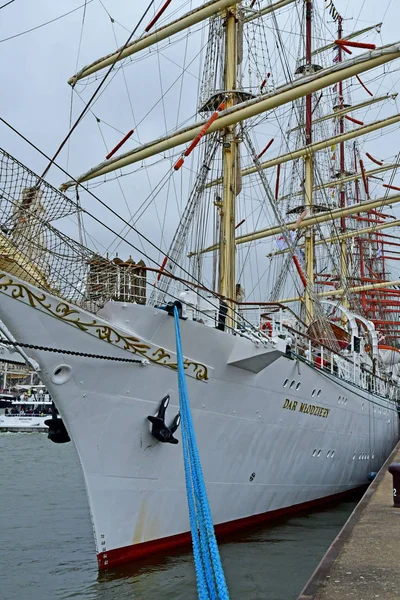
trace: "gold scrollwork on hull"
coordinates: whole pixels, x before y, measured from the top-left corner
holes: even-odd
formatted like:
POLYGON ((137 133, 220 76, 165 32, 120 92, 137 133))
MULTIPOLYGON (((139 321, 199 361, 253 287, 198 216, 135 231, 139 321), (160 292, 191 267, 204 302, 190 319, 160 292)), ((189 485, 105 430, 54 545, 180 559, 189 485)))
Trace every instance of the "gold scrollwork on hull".
MULTIPOLYGON (((0 272, 0 293, 6 293, 12 298, 26 302, 34 309, 41 309, 52 316, 78 328, 82 331, 96 335, 99 339, 135 354, 140 355, 153 363, 162 365, 177 370, 177 363, 172 361, 171 356, 164 348, 153 349, 150 345, 133 336, 121 334, 110 326, 100 323, 94 319, 90 321, 82 321, 80 312, 64 301, 60 301, 55 307, 48 301, 45 293, 35 293, 23 284, 15 282, 6 274, 0 272)), ((208 381, 208 370, 206 366, 189 359, 184 359, 184 366, 188 373, 200 381, 208 381)))

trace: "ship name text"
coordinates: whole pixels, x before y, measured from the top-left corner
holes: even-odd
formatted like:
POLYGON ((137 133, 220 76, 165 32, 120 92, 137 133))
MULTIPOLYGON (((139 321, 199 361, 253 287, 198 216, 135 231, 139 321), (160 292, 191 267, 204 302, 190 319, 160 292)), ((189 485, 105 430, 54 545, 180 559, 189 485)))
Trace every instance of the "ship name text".
POLYGON ((282 408, 295 411, 297 410, 302 413, 317 416, 324 418, 328 417, 330 409, 325 408, 320 406, 309 404, 288 399, 286 398, 282 408))

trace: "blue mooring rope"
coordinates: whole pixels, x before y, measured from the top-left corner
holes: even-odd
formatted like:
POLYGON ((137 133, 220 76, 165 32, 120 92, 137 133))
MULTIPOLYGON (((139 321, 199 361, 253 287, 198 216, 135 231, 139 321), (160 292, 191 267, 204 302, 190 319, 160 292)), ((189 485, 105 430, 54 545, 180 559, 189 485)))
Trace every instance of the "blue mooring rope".
POLYGON ((229 596, 214 530, 194 431, 185 379, 180 330, 179 314, 176 305, 174 311, 178 376, 183 452, 188 505, 197 583, 198 595, 200 600, 229 600, 229 596))

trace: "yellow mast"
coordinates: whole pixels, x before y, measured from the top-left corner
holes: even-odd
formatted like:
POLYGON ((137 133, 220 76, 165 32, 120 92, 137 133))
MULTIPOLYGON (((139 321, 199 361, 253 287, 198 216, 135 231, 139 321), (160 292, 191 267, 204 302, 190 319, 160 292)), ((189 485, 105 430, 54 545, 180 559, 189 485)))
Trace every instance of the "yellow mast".
MULTIPOLYGON (((236 177, 238 154, 238 141, 236 133, 236 126, 232 124, 226 128, 223 138, 223 194, 220 215, 219 279, 219 293, 226 298, 235 299, 236 270, 235 265, 236 260, 235 251, 235 220, 236 188, 236 177)), ((224 88, 227 93, 226 108, 228 109, 234 106, 236 97, 238 52, 237 48, 238 38, 236 7, 232 6, 225 12, 225 55, 224 88)))

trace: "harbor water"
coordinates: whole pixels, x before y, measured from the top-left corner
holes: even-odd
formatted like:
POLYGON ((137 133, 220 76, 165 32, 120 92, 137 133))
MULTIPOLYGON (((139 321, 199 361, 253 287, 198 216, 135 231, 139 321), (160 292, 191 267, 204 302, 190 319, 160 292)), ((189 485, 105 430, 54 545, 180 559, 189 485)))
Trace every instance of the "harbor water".
MULTIPOLYGON (((1 517, 0 540, 2 551, 0 574, 0 599, 5 600, 40 600, 71 599, 94 600, 193 600, 197 598, 192 554, 182 552, 139 565, 129 566, 112 573, 98 574, 90 517, 82 475, 76 453, 72 443, 61 445, 51 443, 43 433, 5 433, 0 435, 1 476, 0 497, 1 517)), ((355 501, 339 504, 246 532, 220 545, 221 555, 232 600, 295 600, 321 558, 355 506, 355 501)))

